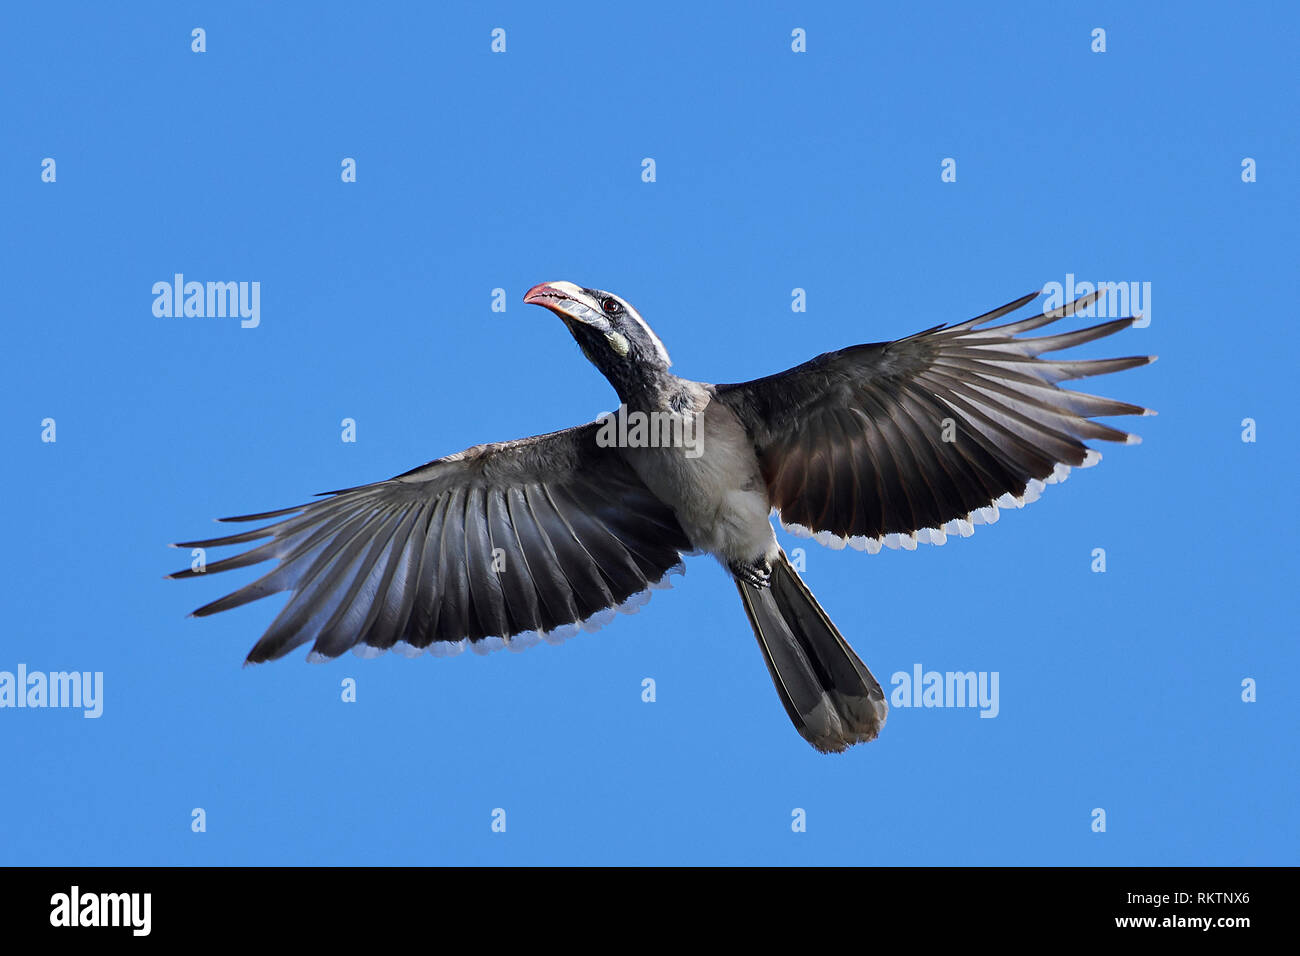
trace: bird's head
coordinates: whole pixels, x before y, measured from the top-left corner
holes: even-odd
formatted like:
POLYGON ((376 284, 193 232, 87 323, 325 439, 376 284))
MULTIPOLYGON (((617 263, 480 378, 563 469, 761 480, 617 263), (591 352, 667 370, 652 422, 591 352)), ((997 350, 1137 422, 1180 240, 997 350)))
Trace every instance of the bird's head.
POLYGON ((524 302, 543 306, 560 317, 589 360, 596 366, 624 397, 668 370, 672 362, 663 344, 633 306, 619 296, 600 290, 580 287, 570 282, 560 281, 536 285, 525 294, 524 302))

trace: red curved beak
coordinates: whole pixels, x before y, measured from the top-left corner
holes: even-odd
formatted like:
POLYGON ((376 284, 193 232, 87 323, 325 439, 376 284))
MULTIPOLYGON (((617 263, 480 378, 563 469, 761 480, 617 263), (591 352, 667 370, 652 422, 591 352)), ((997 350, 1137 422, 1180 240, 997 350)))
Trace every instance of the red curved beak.
POLYGON ((575 298, 574 293, 580 292, 579 288, 572 283, 564 282, 553 282, 551 283, 541 283, 529 289, 525 295, 523 301, 528 304, 536 304, 548 307, 554 303, 575 298))

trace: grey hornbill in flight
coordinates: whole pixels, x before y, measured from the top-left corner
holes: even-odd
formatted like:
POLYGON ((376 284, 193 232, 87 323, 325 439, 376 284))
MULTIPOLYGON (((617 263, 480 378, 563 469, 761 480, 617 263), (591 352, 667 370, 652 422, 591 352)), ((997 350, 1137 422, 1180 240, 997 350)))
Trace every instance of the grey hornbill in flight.
POLYGON ((782 702, 799 733, 820 751, 837 751, 877 737, 888 712, 883 690, 791 567, 769 521, 774 509, 787 529, 837 548, 916 547, 996 521, 999 507, 1021 506, 1076 467, 1092 465, 1101 457, 1083 443, 1090 438, 1135 444, 1137 437, 1092 420, 1096 416, 1152 414, 1142 407, 1059 388, 1057 383, 1142 366, 1154 357, 1056 361, 1041 356, 1109 335, 1133 323, 1126 317, 1070 332, 1023 337, 1090 304, 1095 293, 1055 310, 989 326, 1035 299, 1037 292, 958 325, 940 325, 896 341, 846 347, 767 378, 717 386, 676 377, 663 344, 628 301, 608 292, 555 281, 530 288, 524 300, 554 312, 620 396, 620 413, 638 413, 697 438, 693 450, 669 441, 612 442, 602 420, 541 436, 476 446, 383 481, 346 489, 297 507, 223 520, 275 522, 233 535, 178 545, 190 549, 263 542, 205 567, 208 574, 278 559, 270 573, 193 612, 204 616, 288 589, 293 595, 248 655, 249 663, 275 659, 310 641, 310 659, 332 658, 349 649, 368 657, 394 647, 405 653, 523 647, 593 629, 622 611, 638 609, 687 553, 709 552, 730 570, 782 702))

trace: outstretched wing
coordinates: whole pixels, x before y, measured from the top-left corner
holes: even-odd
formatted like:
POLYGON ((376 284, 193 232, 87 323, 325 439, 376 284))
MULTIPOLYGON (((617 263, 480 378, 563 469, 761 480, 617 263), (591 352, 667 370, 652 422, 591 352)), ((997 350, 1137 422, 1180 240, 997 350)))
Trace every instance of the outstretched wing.
POLYGON ((243 533, 176 546, 210 548, 270 539, 240 554, 171 577, 193 577, 278 559, 278 565, 263 577, 193 612, 205 616, 289 589, 294 594, 247 657, 250 663, 277 658, 312 640, 312 656, 334 657, 353 647, 367 657, 392 647, 456 651, 469 642, 476 649, 531 646, 540 637, 555 640, 604 623, 617 610, 636 610, 691 546, 672 512, 646 488, 616 450, 596 444, 597 423, 509 443, 481 445, 430 463, 389 480, 332 493, 329 497, 293 508, 223 520, 236 521, 281 520, 243 533))
POLYGON ((1154 356, 1065 361, 1040 356, 1110 335, 1134 323, 1130 316, 1071 332, 1025 338, 1020 335, 1074 314, 1095 300, 1096 292, 1052 311, 989 328, 983 326, 1028 304, 1037 292, 961 324, 937 327, 893 342, 856 346, 822 355, 785 372, 741 384, 717 386, 717 397, 739 414, 753 436, 771 500, 787 528, 834 547, 850 546, 875 552, 883 545, 914 549, 917 541, 943 543, 948 533, 971 534, 974 525, 998 520, 998 505, 1019 507, 1037 497, 1044 485, 1065 479, 1071 468, 1093 465, 1101 456, 1083 443, 1089 438, 1136 444, 1135 436, 1092 420, 1097 416, 1155 414, 1143 407, 1059 388, 1059 382, 1123 370, 1155 361, 1154 356))

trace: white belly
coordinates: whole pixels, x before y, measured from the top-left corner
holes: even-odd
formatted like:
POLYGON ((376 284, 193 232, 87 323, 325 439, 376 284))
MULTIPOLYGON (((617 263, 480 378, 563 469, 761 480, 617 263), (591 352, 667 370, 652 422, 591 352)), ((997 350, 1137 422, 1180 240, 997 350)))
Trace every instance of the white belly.
POLYGON ((732 412, 719 402, 710 404, 700 413, 694 429, 694 447, 650 447, 625 449, 626 457, 650 490, 674 508, 680 524, 695 547, 715 555, 725 564, 753 561, 758 556, 773 558, 778 548, 769 517, 771 508, 750 438, 732 412))

